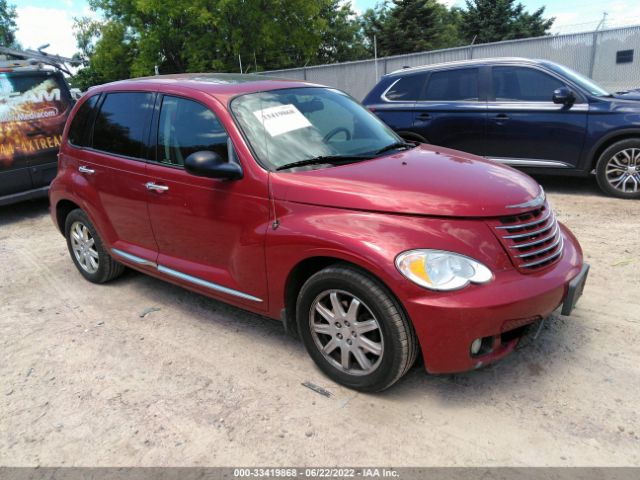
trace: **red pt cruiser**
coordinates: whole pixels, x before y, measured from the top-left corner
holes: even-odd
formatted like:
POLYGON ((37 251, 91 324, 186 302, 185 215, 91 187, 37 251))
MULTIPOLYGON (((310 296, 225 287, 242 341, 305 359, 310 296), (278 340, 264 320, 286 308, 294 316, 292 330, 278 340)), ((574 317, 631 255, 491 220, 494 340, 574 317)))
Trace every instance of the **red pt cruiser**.
POLYGON ((65 129, 59 157, 59 172, 50 189, 52 217, 67 241, 72 260, 86 279, 99 284, 116 278, 127 266, 262 315, 283 320, 286 330, 301 337, 311 357, 330 378, 346 386, 365 391, 379 391, 392 385, 411 367, 420 351, 428 372, 441 373, 473 369, 503 357, 512 350, 529 327, 562 306, 562 314, 569 314, 582 291, 588 270, 576 239, 555 217, 539 184, 523 173, 464 153, 434 146, 408 144, 349 96, 337 90, 305 83, 245 75, 192 74, 154 77, 113 83, 90 90, 75 106, 65 129))

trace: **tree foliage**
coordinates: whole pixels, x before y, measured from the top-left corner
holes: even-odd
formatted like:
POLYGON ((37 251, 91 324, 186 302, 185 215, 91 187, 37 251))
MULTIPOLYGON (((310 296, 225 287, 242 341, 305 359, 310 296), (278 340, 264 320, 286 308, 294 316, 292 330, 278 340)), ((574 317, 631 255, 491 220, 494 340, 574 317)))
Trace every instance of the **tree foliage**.
POLYGON ((0 46, 11 47, 15 46, 16 17, 17 17, 15 5, 9 5, 6 0, 0 0, 0 46))
POLYGON ((475 43, 486 43, 505 40, 541 36, 546 35, 554 22, 554 18, 545 19, 543 15, 546 8, 542 7, 532 13, 525 11, 523 5, 512 0, 466 0, 466 10, 461 10, 461 30, 466 41, 471 42, 475 37, 475 43))
POLYGON ((516 0, 467 0, 466 9, 448 8, 436 0, 386 0, 357 17, 349 1, 336 0, 89 0, 91 8, 100 13, 101 20, 76 19, 75 30, 79 51, 77 55, 85 65, 72 81, 81 88, 117 79, 154 74, 156 69, 161 73, 208 71, 239 71, 241 61, 243 73, 370 58, 373 54, 373 38, 377 38, 378 56, 392 55, 466 45, 477 35, 476 43, 545 34, 554 20, 543 18, 544 8, 528 14, 516 0))

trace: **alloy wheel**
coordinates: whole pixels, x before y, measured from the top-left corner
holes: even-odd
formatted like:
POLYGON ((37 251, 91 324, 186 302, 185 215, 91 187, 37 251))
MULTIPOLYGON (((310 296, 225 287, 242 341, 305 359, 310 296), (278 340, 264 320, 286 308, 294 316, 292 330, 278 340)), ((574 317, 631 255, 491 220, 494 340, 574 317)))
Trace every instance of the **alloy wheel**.
POLYGON ((71 245, 73 253, 78 263, 83 270, 90 274, 97 272, 99 267, 99 255, 96 249, 95 240, 86 225, 81 222, 77 221, 72 224, 70 229, 71 245))
POLYGON ((611 157, 607 163, 605 171, 607 182, 615 189, 624 193, 634 193, 640 191, 640 148, 627 148, 616 153, 611 157))
POLYGON ((336 368, 352 375, 368 375, 377 369, 381 362, 384 351, 384 342, 379 322, 365 303, 351 293, 341 290, 332 289, 325 291, 318 295, 312 304, 309 315, 310 331, 315 344, 326 360, 336 368))

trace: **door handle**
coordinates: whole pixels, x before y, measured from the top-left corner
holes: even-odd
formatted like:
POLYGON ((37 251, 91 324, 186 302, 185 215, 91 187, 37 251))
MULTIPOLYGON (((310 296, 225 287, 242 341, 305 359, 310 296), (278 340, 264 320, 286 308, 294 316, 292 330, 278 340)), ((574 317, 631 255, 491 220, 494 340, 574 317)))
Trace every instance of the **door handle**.
POLYGON ((95 173, 95 170, 87 167, 85 166, 81 166, 78 168, 79 172, 91 175, 95 173))
POLYGON ((148 190, 155 191, 159 193, 161 193, 165 192, 169 190, 169 187, 165 185, 159 185, 152 182, 146 182, 145 186, 148 190))
POLYGON ((421 120, 429 120, 431 117, 429 113, 421 113, 416 116, 416 119, 421 120))
POLYGON ((501 114, 498 114, 494 117, 496 121, 502 121, 510 119, 509 115, 503 113, 499 113, 501 114))

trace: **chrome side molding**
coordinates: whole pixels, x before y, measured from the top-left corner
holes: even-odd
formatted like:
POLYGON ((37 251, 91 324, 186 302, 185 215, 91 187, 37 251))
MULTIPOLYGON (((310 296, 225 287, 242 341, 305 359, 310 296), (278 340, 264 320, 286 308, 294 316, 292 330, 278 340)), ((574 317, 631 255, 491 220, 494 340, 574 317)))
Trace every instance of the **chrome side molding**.
POLYGON ((158 271, 193 284, 207 288, 212 290, 248 300, 256 302, 261 302, 264 300, 246 293, 242 292, 211 282, 189 275, 155 263, 140 257, 136 256, 112 247, 111 252, 115 255, 139 265, 149 266, 157 269, 158 271))
POLYGON ((120 257, 130 261, 139 265, 150 266, 156 268, 157 264, 156 263, 134 255, 112 247, 111 252, 120 257))
POLYGON ((256 302, 262 302, 262 299, 253 296, 239 291, 210 282, 204 280, 169 268, 158 264, 158 271, 194 284, 219 292, 256 302))
POLYGON ((540 159, 511 158, 503 157, 488 157, 488 159, 496 162, 513 166, 530 167, 537 167, 560 168, 572 168, 572 165, 564 162, 552 160, 540 159))

